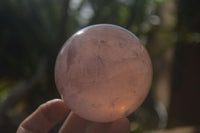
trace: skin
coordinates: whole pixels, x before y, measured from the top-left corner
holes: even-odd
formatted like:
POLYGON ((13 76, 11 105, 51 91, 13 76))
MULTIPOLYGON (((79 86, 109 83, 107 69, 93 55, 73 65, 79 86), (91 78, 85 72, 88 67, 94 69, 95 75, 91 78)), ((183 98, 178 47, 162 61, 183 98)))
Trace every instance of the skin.
POLYGON ((68 115, 67 119, 65 121, 61 127, 59 131, 59 133, 129 133, 130 131, 130 124, 127 118, 122 118, 115 121, 111 123, 92 123, 89 121, 81 118, 72 112, 70 114, 70 111, 65 102, 59 99, 55 99, 47 102, 39 106, 38 109, 29 116, 20 124, 18 128, 17 133, 48 133, 58 122, 62 120, 68 115))

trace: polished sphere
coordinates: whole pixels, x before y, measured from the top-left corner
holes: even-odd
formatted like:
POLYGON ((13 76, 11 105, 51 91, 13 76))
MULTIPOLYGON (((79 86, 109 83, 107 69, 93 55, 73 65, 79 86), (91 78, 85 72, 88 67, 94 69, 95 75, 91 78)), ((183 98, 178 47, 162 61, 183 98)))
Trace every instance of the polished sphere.
POLYGON ((70 109, 81 117, 96 122, 110 122, 123 117, 127 116, 138 108, 142 103, 147 95, 151 85, 152 77, 152 66, 150 58, 145 48, 136 36, 127 30, 121 27, 109 24, 99 24, 84 28, 73 35, 63 46, 57 57, 55 68, 55 79, 57 88, 62 98, 67 104, 70 109))

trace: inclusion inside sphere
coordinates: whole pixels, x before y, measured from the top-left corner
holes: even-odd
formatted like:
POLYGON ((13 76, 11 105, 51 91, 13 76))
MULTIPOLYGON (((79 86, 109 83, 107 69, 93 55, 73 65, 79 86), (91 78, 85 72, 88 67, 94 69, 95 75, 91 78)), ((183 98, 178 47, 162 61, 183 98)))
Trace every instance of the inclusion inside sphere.
POLYGON ((83 118, 97 122, 110 122, 127 116, 138 108, 142 103, 147 95, 151 85, 152 77, 152 66, 150 58, 145 48, 134 34, 123 28, 115 25, 107 24, 99 24, 97 25, 89 26, 79 31, 66 41, 59 53, 56 61, 55 70, 55 80, 57 88, 61 96, 71 110, 83 118))

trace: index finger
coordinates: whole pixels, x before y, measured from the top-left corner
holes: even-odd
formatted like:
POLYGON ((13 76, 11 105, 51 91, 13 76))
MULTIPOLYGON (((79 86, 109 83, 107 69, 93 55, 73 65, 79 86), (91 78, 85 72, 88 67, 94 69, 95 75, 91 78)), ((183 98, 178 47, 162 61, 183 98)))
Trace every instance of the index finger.
POLYGON ((49 101, 43 104, 33 113, 21 123, 17 131, 17 133, 45 133, 49 131, 55 124, 61 120, 68 114, 69 110, 66 104, 62 100, 58 99, 54 99, 54 100, 49 101))
POLYGON ((117 120, 114 122, 112 124, 110 128, 109 133, 130 133, 130 123, 128 119, 126 118, 122 118, 118 120, 117 120))

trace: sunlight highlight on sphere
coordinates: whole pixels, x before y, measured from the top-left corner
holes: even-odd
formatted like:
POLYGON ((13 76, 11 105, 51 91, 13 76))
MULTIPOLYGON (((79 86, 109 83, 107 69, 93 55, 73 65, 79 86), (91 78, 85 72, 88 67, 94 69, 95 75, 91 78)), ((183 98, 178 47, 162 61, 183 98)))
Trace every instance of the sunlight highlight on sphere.
POLYGON ((87 27, 74 34, 63 46, 57 58, 55 68, 55 80, 57 88, 61 96, 71 110, 83 118, 97 122, 110 122, 129 115, 141 105, 147 95, 151 85, 152 77, 152 66, 150 58, 145 48, 134 34, 121 27, 109 24, 100 24, 87 27))

